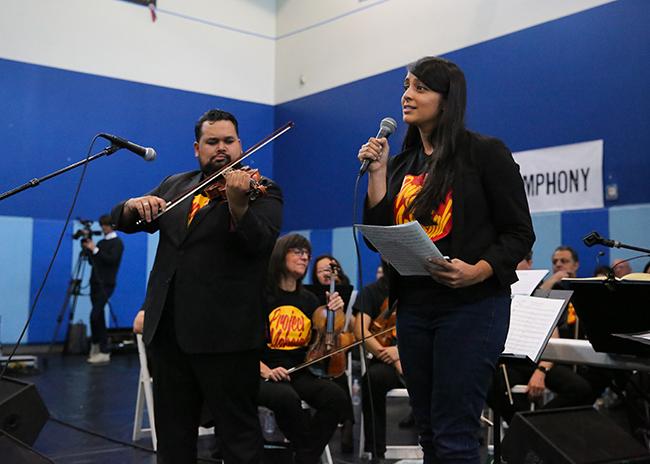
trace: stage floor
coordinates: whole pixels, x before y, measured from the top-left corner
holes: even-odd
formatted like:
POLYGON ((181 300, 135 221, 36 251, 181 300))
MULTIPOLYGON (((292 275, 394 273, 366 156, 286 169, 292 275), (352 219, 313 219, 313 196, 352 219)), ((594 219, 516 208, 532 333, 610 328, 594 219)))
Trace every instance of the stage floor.
MULTIPOLYGON (((39 358, 40 374, 16 377, 35 384, 52 417, 44 427, 34 445, 35 449, 49 457, 58 464, 96 464, 155 463, 155 455, 148 450, 130 447, 137 391, 139 366, 137 354, 113 355, 110 365, 93 367, 85 362, 85 356, 67 355, 52 355, 39 358)), ((406 399, 397 398, 389 400, 387 413, 389 421, 388 442, 392 444, 412 444, 416 442, 415 429, 399 429, 396 423, 408 414, 409 408, 406 399)), ((329 444, 334 462, 340 464, 368 462, 358 458, 358 440, 359 426, 358 421, 354 428, 355 448, 354 453, 341 453, 340 432, 336 432, 329 444)), ((214 437, 206 436, 199 439, 199 455, 209 459, 214 443, 214 437)), ((147 437, 134 444, 144 448, 151 448, 151 441, 147 437)))

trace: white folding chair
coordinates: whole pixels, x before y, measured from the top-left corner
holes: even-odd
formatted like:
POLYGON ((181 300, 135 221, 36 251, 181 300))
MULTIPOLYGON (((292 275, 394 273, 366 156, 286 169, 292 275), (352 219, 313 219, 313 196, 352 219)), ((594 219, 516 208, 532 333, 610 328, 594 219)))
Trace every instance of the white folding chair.
POLYGON ((157 450, 157 442, 155 428, 153 399, 152 380, 148 367, 145 346, 141 334, 136 335, 140 367, 135 414, 132 439, 136 441, 147 435, 151 435, 153 449, 157 450), (144 410, 146 406, 149 427, 144 427, 144 410))
MULTIPOLYGON (((423 453, 419 444, 409 445, 391 445, 387 444, 386 446, 385 459, 423 459, 423 453)), ((388 398, 408 398, 409 396, 406 388, 390 389, 385 396, 388 398)), ((363 413, 362 411, 360 428, 359 451, 359 457, 364 457, 365 453, 364 449, 365 443, 363 413)))

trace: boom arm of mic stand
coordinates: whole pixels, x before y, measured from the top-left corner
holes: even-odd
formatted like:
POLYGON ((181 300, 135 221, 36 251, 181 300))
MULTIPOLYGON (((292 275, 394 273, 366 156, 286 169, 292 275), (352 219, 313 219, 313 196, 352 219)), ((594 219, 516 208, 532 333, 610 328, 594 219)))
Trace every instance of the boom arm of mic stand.
POLYGON ((621 243, 617 241, 614 241, 614 247, 619 248, 629 249, 630 250, 637 251, 650 254, 650 249, 646 248, 629 245, 621 243))
POLYGON ((86 163, 89 163, 100 157, 110 155, 122 148, 111 145, 100 152, 89 157, 72 164, 39 178, 35 178, 21 185, 1 194, 0 195, 0 201, 1 201, 23 191, 29 188, 38 186, 43 182, 66 172, 86 163))

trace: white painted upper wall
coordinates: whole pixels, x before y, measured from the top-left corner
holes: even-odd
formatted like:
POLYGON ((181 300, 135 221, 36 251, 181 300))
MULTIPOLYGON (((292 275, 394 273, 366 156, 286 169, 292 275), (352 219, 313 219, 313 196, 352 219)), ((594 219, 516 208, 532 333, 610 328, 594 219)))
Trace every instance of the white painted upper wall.
POLYGON ((149 10, 145 7, 117 0, 1 0, 0 5, 0 58, 8 59, 104 76, 268 104, 274 102, 275 34, 275 0, 160 0, 157 21, 152 23, 149 10), (268 38, 257 36, 254 31, 262 31, 268 38))
POLYGON ((394 69, 425 55, 439 55, 607 3, 613 0, 242 0, 158 0, 158 21, 152 22, 147 8, 118 0, 1 0, 0 5, 0 57, 18 61, 267 104, 281 103, 394 69))
POLYGON ((280 0, 278 7, 278 42, 276 52, 276 83, 275 102, 281 103, 381 73, 404 65, 426 55, 439 55, 610 2, 611 0, 365 0, 280 0), (312 28, 308 24, 320 24, 312 28))

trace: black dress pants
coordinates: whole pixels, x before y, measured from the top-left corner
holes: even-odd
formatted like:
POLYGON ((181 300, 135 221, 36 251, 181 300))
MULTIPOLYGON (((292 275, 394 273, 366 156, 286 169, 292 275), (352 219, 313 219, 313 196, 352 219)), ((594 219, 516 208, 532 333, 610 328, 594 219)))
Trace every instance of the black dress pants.
POLYGON ((91 295, 90 295, 92 306, 90 316, 91 338, 91 343, 100 345, 100 351, 105 353, 108 352, 107 341, 107 332, 105 320, 105 307, 114 290, 115 286, 104 286, 94 283, 91 287, 91 295))
POLYGON ((176 339, 171 308, 166 307, 153 340, 148 348, 152 368, 155 420, 158 443, 157 464, 196 464, 198 430, 202 405, 204 401, 214 418, 219 444, 226 464, 258 464, 262 462, 263 442, 257 412, 256 398, 259 386, 259 352, 255 350, 241 352, 209 354, 188 354, 181 351, 176 339))
POLYGON ((362 380, 362 400, 364 427, 365 447, 364 451, 373 453, 373 457, 382 457, 386 450, 386 395, 388 391, 397 388, 406 388, 394 367, 380 361, 372 360, 368 365, 368 371, 364 376, 362 380), (372 409, 369 401, 372 396, 372 409), (370 379, 370 390, 368 387, 368 379, 370 379))
POLYGON ((319 462, 322 453, 336 429, 338 424, 345 417, 350 402, 341 388, 331 380, 318 378, 305 370, 291 374, 291 382, 261 382, 260 392, 258 400, 259 404, 268 408, 274 412, 278 426, 289 440, 295 452, 295 464, 314 464, 319 462), (316 411, 312 416, 301 407, 301 399, 316 411))

